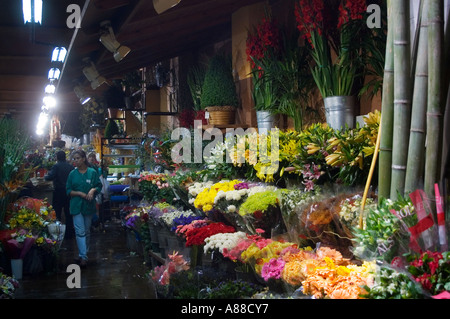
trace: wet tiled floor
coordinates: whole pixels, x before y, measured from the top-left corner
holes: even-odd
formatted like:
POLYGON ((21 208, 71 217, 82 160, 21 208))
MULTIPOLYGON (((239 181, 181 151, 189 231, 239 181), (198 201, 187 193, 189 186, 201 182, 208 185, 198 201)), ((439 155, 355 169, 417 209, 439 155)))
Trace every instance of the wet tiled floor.
POLYGON ((71 276, 73 272, 67 272, 67 266, 74 263, 74 259, 77 255, 76 239, 63 240, 58 259, 58 271, 49 274, 43 273, 32 275, 25 275, 19 280, 20 286, 15 293, 15 299, 155 299, 155 291, 151 283, 145 275, 152 267, 144 263, 144 257, 131 251, 127 245, 127 237, 126 230, 120 225, 120 221, 114 219, 105 223, 103 230, 92 231, 91 246, 89 256, 89 263, 87 268, 81 269, 80 288, 69 288, 67 282, 75 283, 71 276))

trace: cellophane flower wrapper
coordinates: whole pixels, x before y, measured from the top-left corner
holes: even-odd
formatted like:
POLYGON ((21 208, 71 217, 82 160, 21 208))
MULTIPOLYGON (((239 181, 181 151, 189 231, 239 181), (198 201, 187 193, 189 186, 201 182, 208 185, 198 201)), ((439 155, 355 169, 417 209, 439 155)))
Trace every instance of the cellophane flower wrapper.
POLYGON ((283 220, 286 227, 286 234, 289 241, 296 243, 300 246, 303 246, 306 242, 300 222, 302 213, 305 208, 319 198, 320 190, 317 186, 314 191, 308 192, 298 189, 289 189, 281 190, 280 197, 280 207, 283 220))
POLYGON ((167 257, 164 265, 156 266, 151 272, 151 279, 158 285, 166 286, 170 284, 170 275, 183 271, 189 270, 190 268, 189 262, 183 256, 178 254, 178 252, 174 252, 174 254, 167 257))
MULTIPOLYGON (((325 245, 336 249, 340 251, 348 258, 352 255, 353 237, 353 233, 343 221, 340 214, 343 203, 351 200, 357 195, 354 193, 344 193, 336 195, 323 192, 319 195, 314 197, 303 209, 299 215, 297 237, 306 239, 314 244, 321 243, 325 245)), ((359 217, 359 214, 354 215, 359 217)))
POLYGON ((267 239, 278 235, 284 234, 286 230, 281 213, 279 196, 280 196, 278 191, 265 191, 263 192, 258 192, 249 196, 245 202, 241 206, 239 213, 245 222, 247 231, 254 235, 259 234, 267 239))
POLYGON ((419 299, 430 298, 430 294, 425 291, 421 286, 404 267, 400 267, 383 261, 377 261, 374 275, 372 283, 363 286, 364 292, 360 297, 367 299, 419 299))
MULTIPOLYGON (((402 255, 410 252, 410 234, 405 223, 396 216, 392 211, 413 210, 413 206, 410 201, 394 201, 384 198, 379 200, 376 208, 371 207, 365 217, 364 227, 362 229, 358 227, 353 228, 353 232, 354 236, 352 240, 353 243, 352 252, 356 257, 362 260, 377 260, 389 263, 396 258, 401 258, 402 255)), ((414 225, 414 215, 410 215, 411 221, 414 225)))

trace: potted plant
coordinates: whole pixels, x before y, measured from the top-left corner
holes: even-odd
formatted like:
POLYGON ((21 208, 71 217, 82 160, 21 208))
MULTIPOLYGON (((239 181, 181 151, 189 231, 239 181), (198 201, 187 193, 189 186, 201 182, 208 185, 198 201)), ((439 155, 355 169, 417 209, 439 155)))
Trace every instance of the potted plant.
POLYGON ((235 85, 232 73, 231 60, 229 57, 222 54, 215 54, 209 61, 202 88, 201 99, 201 107, 209 113, 209 124, 216 125, 222 125, 233 124, 235 119, 235 110, 238 105, 238 99, 235 85))
POLYGON ((309 42, 313 59, 315 63, 311 69, 314 80, 324 100, 325 111, 328 124, 335 129, 339 130, 346 127, 353 128, 355 121, 354 110, 356 103, 354 88, 363 77, 361 70, 362 64, 362 44, 355 39, 363 38, 361 33, 366 27, 363 19, 366 12, 366 1, 361 0, 353 1, 339 1, 325 5, 324 0, 309 0, 296 3, 295 12, 297 26, 304 38, 309 42), (339 12, 337 19, 330 19, 333 15, 333 11, 339 12), (331 54, 334 50, 336 57, 331 54))

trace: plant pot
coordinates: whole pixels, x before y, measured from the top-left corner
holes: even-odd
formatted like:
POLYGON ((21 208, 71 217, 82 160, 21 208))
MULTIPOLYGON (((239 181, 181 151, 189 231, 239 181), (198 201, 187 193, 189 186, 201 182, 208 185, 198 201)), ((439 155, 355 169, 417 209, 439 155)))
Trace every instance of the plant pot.
POLYGON ((235 108, 231 106, 211 106, 213 107, 208 107, 205 109, 209 114, 208 124, 213 125, 225 125, 234 124, 235 122, 235 108))
POLYGON ((258 130, 259 134, 265 134, 269 133, 271 129, 275 127, 276 116, 271 113, 272 112, 266 111, 256 111, 257 121, 258 130))
POLYGON ((334 96, 330 97, 324 98, 324 102, 326 118, 328 125, 332 128, 336 130, 340 130, 345 129, 346 125, 350 128, 354 128, 355 124, 355 118, 354 114, 355 110, 356 100, 354 96, 334 96))

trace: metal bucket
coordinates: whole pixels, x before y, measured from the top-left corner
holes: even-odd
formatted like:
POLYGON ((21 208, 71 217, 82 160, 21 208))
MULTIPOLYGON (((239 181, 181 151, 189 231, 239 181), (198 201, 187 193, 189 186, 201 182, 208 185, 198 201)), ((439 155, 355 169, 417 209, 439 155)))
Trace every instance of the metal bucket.
POLYGON ((334 96, 330 97, 324 98, 324 103, 326 116, 326 120, 329 126, 335 130, 339 130, 344 129, 347 124, 349 128, 354 128, 355 124, 355 118, 354 113, 355 109, 356 101, 354 96, 334 96))
POLYGON ((257 117, 257 121, 258 131, 259 134, 267 134, 274 127, 276 119, 276 116, 272 114, 268 111, 257 111, 256 113, 257 117))

